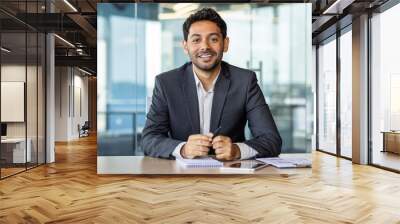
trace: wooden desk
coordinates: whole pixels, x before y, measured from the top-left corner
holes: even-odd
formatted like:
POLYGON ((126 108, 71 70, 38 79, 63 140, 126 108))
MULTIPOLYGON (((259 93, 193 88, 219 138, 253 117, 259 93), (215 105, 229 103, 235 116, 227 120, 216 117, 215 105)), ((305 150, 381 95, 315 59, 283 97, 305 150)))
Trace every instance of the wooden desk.
MULTIPOLYGON (((235 174, 236 175, 241 174, 236 172, 229 172, 225 171, 221 172, 218 168, 185 168, 181 166, 174 160, 161 159, 143 156, 97 156, 97 174, 169 174, 185 175, 189 174, 212 175, 218 174, 229 175, 235 174)), ((268 166, 247 175, 280 175, 303 174, 311 173, 311 168, 305 168, 278 169, 272 166, 268 166)), ((282 154, 280 157, 286 158, 291 157, 311 158, 311 154, 282 154)))
POLYGON ((25 163, 25 159, 27 162, 31 162, 31 146, 32 142, 30 138, 27 138, 27 148, 25 151, 25 138, 4 138, 6 139, 1 139, 2 149, 2 157, 9 163, 25 163), (7 155, 7 156, 3 156, 3 154, 7 155), (7 157, 10 155, 10 158, 7 157))
POLYGON ((383 133, 383 152, 390 152, 398 154, 400 154, 400 132, 398 131, 388 131, 384 132, 380 132, 383 133))

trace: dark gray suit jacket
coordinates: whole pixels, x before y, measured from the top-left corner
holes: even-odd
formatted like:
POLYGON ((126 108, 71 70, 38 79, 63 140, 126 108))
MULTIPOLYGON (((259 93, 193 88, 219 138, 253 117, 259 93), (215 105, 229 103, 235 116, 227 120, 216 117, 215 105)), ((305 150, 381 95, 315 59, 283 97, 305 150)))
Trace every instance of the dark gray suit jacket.
MULTIPOLYGON (((215 85, 212 106, 210 130, 211 132, 221 125, 221 134, 230 137, 233 142, 243 142, 258 152, 257 157, 264 157, 279 156, 281 149, 282 141, 270 111, 259 86, 254 72, 230 65, 223 61, 221 71, 215 85), (249 122, 249 127, 254 138, 249 140, 245 139, 244 129, 247 121, 249 122)), ((147 115, 147 120, 143 131, 142 144, 145 155, 163 158, 174 159, 172 153, 178 144, 187 140, 190 135, 200 133, 199 113, 197 91, 191 63, 186 63, 182 67, 160 74, 156 78, 151 107, 147 115)))

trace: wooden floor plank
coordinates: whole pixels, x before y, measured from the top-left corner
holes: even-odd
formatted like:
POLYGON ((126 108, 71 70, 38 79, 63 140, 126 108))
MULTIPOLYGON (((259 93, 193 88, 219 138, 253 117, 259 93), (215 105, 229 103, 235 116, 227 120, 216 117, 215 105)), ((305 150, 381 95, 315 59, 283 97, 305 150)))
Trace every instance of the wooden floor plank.
POLYGON ((355 165, 348 161, 318 152, 314 152, 312 174, 308 175, 280 176, 261 176, 255 177, 245 176, 225 177, 191 176, 180 177, 174 176, 137 176, 123 175, 97 176, 96 171, 96 140, 94 136, 67 143, 57 143, 56 148, 56 163, 42 166, 0 181, 0 223, 400 223, 400 175, 369 166, 355 165))

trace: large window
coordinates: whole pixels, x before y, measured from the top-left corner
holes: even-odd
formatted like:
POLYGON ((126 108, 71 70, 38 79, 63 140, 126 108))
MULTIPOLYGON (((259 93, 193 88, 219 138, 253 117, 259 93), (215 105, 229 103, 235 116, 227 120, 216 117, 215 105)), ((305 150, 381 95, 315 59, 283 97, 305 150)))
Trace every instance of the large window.
MULTIPOLYGON (((207 6, 198 3, 174 4, 147 4, 98 4, 98 11, 98 144, 98 155, 141 155, 140 140, 145 121, 145 114, 150 102, 155 76, 160 73, 180 66, 189 60, 181 47, 182 35, 182 25, 187 16, 195 10, 207 6)), ((206 4, 215 8, 227 22, 230 47, 228 53, 224 55, 224 60, 234 65, 255 71, 260 85, 273 114, 283 140, 283 152, 308 152, 311 148, 312 118, 311 67, 311 4, 273 4, 268 6, 252 4, 206 4)), ((247 136, 251 135, 247 130, 247 136)))
POLYGON ((337 75, 336 68, 336 51, 337 53, 336 44, 336 40, 334 36, 325 43, 319 46, 318 51, 318 94, 318 114, 319 118, 318 129, 318 149, 328 152, 336 154, 336 136, 337 131, 336 126, 336 97, 337 93, 336 89, 336 79, 337 75))
POLYGON ((400 65, 399 61, 400 43, 400 33, 397 28, 400 20, 400 5, 397 5, 382 13, 374 15, 372 19, 372 69, 371 86, 372 90, 371 99, 371 119, 372 123, 371 127, 372 147, 372 163, 378 165, 398 170, 400 170, 400 99, 400 65))
POLYGON ((337 154, 339 149, 339 155, 348 158, 352 158, 352 49, 352 38, 351 25, 341 30, 339 37, 335 35, 322 42, 318 48, 318 125, 318 149, 330 153, 337 154), (338 126, 338 120, 341 120, 338 126), (336 77, 340 77, 339 81, 336 77), (340 104, 336 104, 339 100, 340 104), (339 92, 337 91, 339 86, 339 92))
POLYGON ((345 157, 352 158, 352 36, 351 27, 348 27, 348 32, 346 29, 345 33, 340 36, 340 144, 340 154, 345 157))

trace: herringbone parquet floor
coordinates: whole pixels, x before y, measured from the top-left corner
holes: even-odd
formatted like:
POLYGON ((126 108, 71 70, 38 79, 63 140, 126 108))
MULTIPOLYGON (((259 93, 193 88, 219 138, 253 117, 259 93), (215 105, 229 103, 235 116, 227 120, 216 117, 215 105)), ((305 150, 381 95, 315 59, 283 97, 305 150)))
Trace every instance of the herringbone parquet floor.
POLYGON ((336 158, 332 156, 316 152, 313 157, 313 171, 311 175, 250 177, 242 176, 217 177, 213 176, 97 176, 96 171, 96 137, 89 137, 79 141, 56 145, 56 163, 40 167, 0 181, 0 223, 221 223, 384 223, 400 223, 400 175, 368 166, 352 165, 350 161, 336 158))

